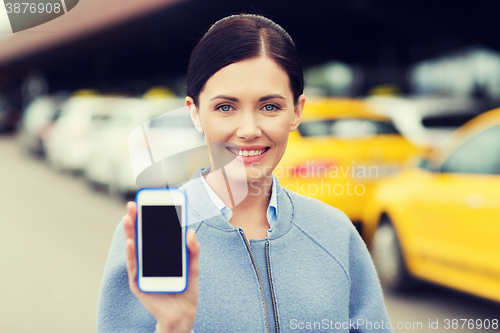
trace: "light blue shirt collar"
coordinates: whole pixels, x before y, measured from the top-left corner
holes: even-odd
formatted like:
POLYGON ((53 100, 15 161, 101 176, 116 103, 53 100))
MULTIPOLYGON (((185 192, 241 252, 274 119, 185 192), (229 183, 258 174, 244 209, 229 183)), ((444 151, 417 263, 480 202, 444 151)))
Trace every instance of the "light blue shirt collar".
MULTIPOLYGON (((267 219, 270 226, 269 232, 271 232, 273 227, 277 221, 278 213, 278 205, 276 191, 276 180, 274 174, 272 175, 273 179, 270 202, 267 211, 267 219)), ((205 179, 206 174, 203 174, 201 178, 204 186, 211 200, 217 208, 229 222, 233 214, 231 210, 227 207, 208 184, 205 179)))

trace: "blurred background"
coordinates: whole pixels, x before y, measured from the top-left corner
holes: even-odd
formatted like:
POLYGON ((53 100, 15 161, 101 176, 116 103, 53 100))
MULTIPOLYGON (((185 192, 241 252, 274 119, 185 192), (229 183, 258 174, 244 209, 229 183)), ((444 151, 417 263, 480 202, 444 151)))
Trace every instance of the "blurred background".
MULTIPOLYGON (((500 111, 490 111, 500 106, 500 42, 497 15, 500 4, 491 0, 463 1, 439 0, 430 1, 356 0, 305 1, 179 0, 81 0, 73 10, 50 22, 13 34, 4 7, 0 7, 0 229, 0 332, 95 332, 95 315, 100 281, 114 230, 125 213, 125 202, 136 193, 149 165, 134 166, 130 158, 143 143, 129 141, 129 135, 141 125, 151 143, 167 156, 178 152, 180 141, 194 148, 204 143, 184 113, 161 117, 165 112, 182 107, 185 94, 185 75, 191 50, 213 22, 227 15, 246 12, 266 15, 285 28, 295 41, 304 64, 308 99, 302 125, 290 137, 289 147, 279 167, 288 171, 277 175, 282 184, 346 211, 372 252, 384 290, 391 323, 403 323, 402 330, 410 332, 429 331, 429 322, 439 321, 439 331, 444 330, 446 320, 464 319, 455 330, 499 331, 500 310, 500 111)), ((188 154, 176 156, 186 165, 184 178, 202 161, 188 154)))

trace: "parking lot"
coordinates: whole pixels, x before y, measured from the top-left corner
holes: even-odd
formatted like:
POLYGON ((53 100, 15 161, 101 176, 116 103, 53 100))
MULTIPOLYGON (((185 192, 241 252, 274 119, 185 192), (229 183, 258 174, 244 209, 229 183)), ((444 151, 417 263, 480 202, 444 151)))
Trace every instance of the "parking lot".
MULTIPOLYGON (((21 333, 34 331, 43 333, 74 332, 95 332, 95 315, 101 277, 113 233, 125 210, 125 202, 100 192, 93 191, 81 178, 68 174, 54 172, 44 161, 22 154, 13 137, 5 136, 0 138, 0 151, 2 155, 0 166, 0 210, 2 214, 0 240, 0 261, 2 268, 0 279, 0 332, 21 333)), ((494 329, 461 329, 463 323, 460 319, 488 320, 499 319, 500 305, 441 288, 429 286, 409 294, 392 295, 386 294, 386 303, 392 324, 408 327, 394 331, 417 332, 430 332, 429 324, 438 321, 439 329, 433 331, 445 331, 446 319, 458 319, 459 328, 448 330, 459 332, 471 331, 478 332, 490 332, 494 329)))

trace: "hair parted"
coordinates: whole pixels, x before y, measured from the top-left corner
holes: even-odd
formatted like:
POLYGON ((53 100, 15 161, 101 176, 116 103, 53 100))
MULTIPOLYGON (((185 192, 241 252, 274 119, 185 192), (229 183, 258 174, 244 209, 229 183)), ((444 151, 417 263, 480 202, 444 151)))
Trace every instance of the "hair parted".
POLYGON ((299 96, 303 93, 304 83, 302 64, 294 42, 288 33, 280 26, 271 20, 262 16, 253 14, 239 14, 222 18, 211 26, 192 51, 187 72, 187 95, 193 98, 194 102, 198 106, 198 97, 208 79, 222 68, 236 62, 264 55, 272 59, 285 70, 288 75, 295 105, 297 104, 299 96))

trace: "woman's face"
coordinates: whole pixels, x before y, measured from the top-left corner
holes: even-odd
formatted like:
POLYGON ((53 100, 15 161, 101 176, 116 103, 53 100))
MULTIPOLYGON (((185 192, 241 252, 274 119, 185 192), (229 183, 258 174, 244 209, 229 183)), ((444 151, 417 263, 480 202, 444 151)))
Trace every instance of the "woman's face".
POLYGON ((299 125, 306 96, 300 95, 298 104, 294 105, 292 92, 290 88, 288 74, 270 58, 262 56, 231 64, 219 70, 207 81, 199 96, 197 108, 190 96, 186 97, 186 104, 190 110, 193 121, 198 130, 204 133, 210 152, 213 170, 223 167, 227 176, 234 180, 246 182, 261 179, 266 176, 270 176, 284 154, 290 132, 294 131, 299 125))

